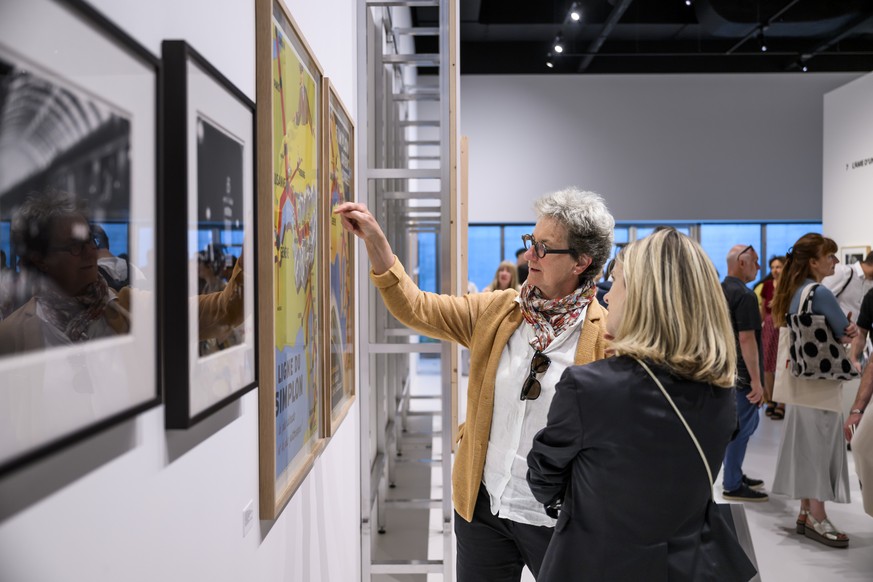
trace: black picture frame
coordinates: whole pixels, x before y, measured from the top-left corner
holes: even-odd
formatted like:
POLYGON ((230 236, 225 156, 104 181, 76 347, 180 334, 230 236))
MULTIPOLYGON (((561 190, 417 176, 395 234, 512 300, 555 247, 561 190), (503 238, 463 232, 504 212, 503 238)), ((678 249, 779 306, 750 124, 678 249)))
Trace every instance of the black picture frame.
MULTIPOLYGON (((128 221, 126 225, 131 258, 128 268, 140 257, 146 257, 155 249, 156 194, 161 171, 158 153, 159 85, 160 60, 88 3, 80 0, 34 0, 6 5, 0 27, 0 58, 7 59, 42 83, 56 86, 65 96, 65 106, 54 109, 58 129, 69 126, 63 115, 73 116, 102 107, 127 120, 127 144, 116 155, 130 166, 127 203, 128 221), (75 101, 85 102, 85 107, 72 106, 75 101)), ((133 417, 160 404, 156 295, 146 291, 157 275, 154 265, 143 264, 140 273, 145 279, 129 285, 136 294, 127 313, 130 331, 35 351, 11 352, 0 359, 0 427, 0 476, 6 475, 133 417)), ((54 172, 54 178, 43 180, 39 187, 56 187, 59 177, 96 150, 103 147, 93 128, 60 151, 37 172, 54 172)), ((15 198, 14 204, 22 203, 13 186, 0 188, 0 197, 15 198)), ((89 200, 86 194, 74 190, 69 192, 79 200, 89 200)), ((39 182, 32 175, 18 183, 39 182)), ((78 182, 70 177, 65 181, 78 187, 78 182)), ((89 221, 98 221, 98 217, 86 215, 89 221)))
POLYGON ((257 386, 257 309, 255 243, 255 104, 184 40, 165 40, 162 44, 162 78, 164 182, 159 201, 160 238, 158 242, 161 270, 161 336, 166 428, 187 429, 257 386), (212 355, 203 354, 207 341, 193 340, 203 309, 193 309, 204 298, 195 287, 198 264, 206 264, 205 271, 213 271, 217 255, 229 258, 220 236, 201 251, 201 226, 210 225, 207 234, 229 235, 242 234, 238 260, 244 261, 244 269, 234 269, 224 292, 211 291, 223 295, 241 281, 243 313, 242 325, 224 325, 227 332, 221 344, 209 344, 212 355), (215 200, 203 200, 214 193, 216 176, 226 183, 225 191, 215 200), (220 220, 204 222, 214 203, 221 212, 220 220))

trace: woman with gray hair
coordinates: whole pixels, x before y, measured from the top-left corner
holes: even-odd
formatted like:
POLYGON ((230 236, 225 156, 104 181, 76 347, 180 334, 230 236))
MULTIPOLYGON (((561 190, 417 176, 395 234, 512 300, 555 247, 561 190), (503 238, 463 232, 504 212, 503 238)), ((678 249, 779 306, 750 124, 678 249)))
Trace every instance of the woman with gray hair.
POLYGON ((427 336, 457 342, 471 351, 466 424, 462 426, 453 473, 458 582, 518 582, 525 564, 536 578, 556 522, 533 496, 526 481, 526 459, 534 435, 544 426, 557 381, 568 366, 584 364, 604 358, 606 311, 594 300, 594 282, 611 253, 614 221, 600 196, 571 188, 545 196, 535 203, 538 219, 532 234, 522 236, 530 273, 520 292, 513 289, 454 297, 423 292, 410 280, 372 214, 363 204, 347 203, 336 208, 345 229, 364 240, 372 267, 371 278, 391 313, 403 324, 427 336))

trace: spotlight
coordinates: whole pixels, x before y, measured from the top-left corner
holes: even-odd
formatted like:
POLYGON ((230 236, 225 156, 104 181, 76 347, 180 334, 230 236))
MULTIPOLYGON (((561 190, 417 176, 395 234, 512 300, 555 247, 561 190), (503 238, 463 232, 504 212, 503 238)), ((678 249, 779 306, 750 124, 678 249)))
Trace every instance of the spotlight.
POLYGON ((546 66, 549 68, 554 68, 554 64, 552 60, 550 59, 546 61, 546 66))
POLYGON ((557 38, 556 36, 554 43, 554 47, 553 47, 555 52, 561 54, 564 50, 564 46, 563 48, 562 40, 560 36, 558 36, 557 38))
POLYGON ((807 72, 808 70, 808 68, 806 64, 802 65, 801 69, 803 72, 807 72))
POLYGON ((573 2, 570 8, 569 16, 572 21, 576 22, 580 21, 581 17, 581 11, 578 2, 573 2))
POLYGON ((765 41, 763 29, 759 32, 758 37, 760 49, 761 52, 767 52, 768 49, 765 41))
POLYGON ((687 6, 691 6, 692 4, 692 0, 685 0, 685 5, 687 6))

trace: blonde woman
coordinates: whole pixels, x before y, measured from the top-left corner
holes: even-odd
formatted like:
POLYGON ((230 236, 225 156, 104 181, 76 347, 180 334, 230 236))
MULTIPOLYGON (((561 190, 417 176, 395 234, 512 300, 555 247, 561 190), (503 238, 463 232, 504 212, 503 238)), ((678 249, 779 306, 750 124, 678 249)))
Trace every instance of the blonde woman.
POLYGON ((755 571, 741 553, 715 573, 707 556, 715 549, 705 521, 712 510, 710 481, 697 448, 680 419, 642 363, 649 367, 669 394, 699 441, 713 477, 718 473, 728 443, 736 426, 735 380, 736 354, 730 320, 717 272, 699 244, 673 229, 666 229, 630 245, 619 254, 613 273, 614 283, 606 298, 610 309, 606 332, 615 356, 588 365, 569 368, 558 383, 545 428, 537 434, 528 457, 528 480, 535 497, 548 507, 561 508, 555 530, 537 582, 576 580, 749 580, 755 571))
POLYGON ((520 287, 518 281, 518 270, 516 264, 509 261, 502 261, 499 265, 494 277, 491 283, 483 289, 483 292, 512 289, 518 291, 520 287))

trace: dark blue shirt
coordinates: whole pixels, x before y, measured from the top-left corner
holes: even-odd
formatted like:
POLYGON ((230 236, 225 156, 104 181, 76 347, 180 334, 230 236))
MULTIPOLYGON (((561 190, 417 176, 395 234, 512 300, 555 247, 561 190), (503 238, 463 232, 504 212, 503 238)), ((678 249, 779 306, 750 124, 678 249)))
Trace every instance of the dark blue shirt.
POLYGON ((742 354, 739 341, 739 331, 754 331, 758 350, 759 378, 763 378, 763 355, 761 337, 761 319, 759 307, 756 295, 738 278, 728 275, 721 284, 728 304, 737 353, 737 388, 750 388, 751 378, 747 366, 742 354))

